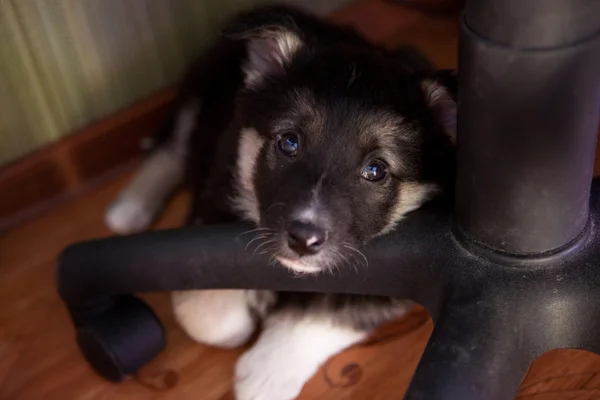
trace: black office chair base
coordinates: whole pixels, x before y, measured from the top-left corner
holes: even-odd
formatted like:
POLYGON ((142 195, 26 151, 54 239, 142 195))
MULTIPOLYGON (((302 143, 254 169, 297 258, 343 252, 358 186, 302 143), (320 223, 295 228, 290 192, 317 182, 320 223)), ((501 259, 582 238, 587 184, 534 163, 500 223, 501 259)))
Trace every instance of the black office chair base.
MULTIPOLYGON (((589 224, 577 240, 558 251, 533 258, 496 254, 498 260, 512 260, 502 265, 473 254, 474 243, 459 242, 454 235, 450 208, 441 202, 414 213, 392 233, 375 241, 364 249, 370 267, 357 272, 349 269, 335 276, 295 277, 279 266, 268 265, 268 259, 244 249, 252 237, 240 234, 250 227, 242 225, 186 228, 170 231, 150 232, 129 237, 111 238, 74 245, 64 252, 58 266, 59 289, 68 306, 77 328, 80 346, 87 359, 101 375, 110 380, 119 380, 134 371, 163 349, 164 337, 159 320, 139 300, 119 294, 146 291, 229 288, 271 289, 384 295, 410 298, 425 306, 433 317, 435 328, 406 399, 508 399, 515 394, 525 371, 531 362, 543 352, 557 348, 581 348, 600 352, 600 283, 600 248, 597 229, 600 223, 600 181, 594 181, 589 224)), ((480 249, 480 255, 490 250, 480 249)))
POLYGON ((436 326, 405 398, 412 400, 506 400, 514 397, 528 365, 541 353, 558 348, 580 348, 600 353, 600 207, 600 181, 594 181, 590 190, 600 106, 600 0, 480 0, 468 2, 462 26, 459 77, 458 177, 455 208, 441 200, 413 213, 391 233, 370 243, 363 250, 370 266, 357 272, 349 268, 336 275, 296 278, 280 266, 269 265, 267 256, 255 255, 251 246, 245 250, 253 235, 241 235, 251 227, 240 225, 183 228, 76 244, 63 251, 57 266, 57 287, 71 314, 83 354, 96 370, 107 379, 118 380, 138 369, 165 346, 161 325, 149 309, 128 293, 198 289, 255 289, 365 294, 410 298, 428 308, 436 326))

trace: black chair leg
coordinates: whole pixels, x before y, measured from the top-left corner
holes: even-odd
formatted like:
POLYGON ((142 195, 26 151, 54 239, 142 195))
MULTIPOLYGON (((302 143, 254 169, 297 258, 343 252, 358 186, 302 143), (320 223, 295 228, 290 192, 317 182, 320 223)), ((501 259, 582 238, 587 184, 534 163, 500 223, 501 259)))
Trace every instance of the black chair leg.
POLYGON ((428 344, 419 364, 405 398, 409 400, 434 400, 467 399, 503 400, 513 398, 517 392, 520 384, 532 360, 531 355, 526 343, 518 338, 518 333, 509 325, 504 325, 505 321, 493 320, 499 317, 485 313, 493 305, 484 303, 484 299, 470 299, 467 303, 455 305, 446 310, 438 320, 428 344), (497 329, 494 333, 488 331, 492 328, 497 329))

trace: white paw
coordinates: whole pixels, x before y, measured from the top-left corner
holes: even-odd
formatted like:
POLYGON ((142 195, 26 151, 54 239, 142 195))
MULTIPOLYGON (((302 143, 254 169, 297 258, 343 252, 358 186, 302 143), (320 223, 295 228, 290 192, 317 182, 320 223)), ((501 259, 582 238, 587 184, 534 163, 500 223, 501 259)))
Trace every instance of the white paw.
POLYGON ((146 230, 150 225, 154 218, 156 210, 150 209, 139 199, 124 197, 126 198, 120 198, 113 202, 108 208, 105 214, 105 223, 112 232, 122 235, 140 232, 146 230))
POLYGON ((172 297, 173 308, 177 320, 187 334, 194 340, 207 345, 224 348, 233 348, 245 344, 255 331, 255 321, 248 308, 244 291, 240 290, 196 290, 188 291, 173 292, 172 297))
MULTIPOLYGON (((314 374, 318 370, 318 365, 314 366, 289 364, 285 356, 274 354, 270 356, 266 354, 257 354, 251 350, 241 357, 236 364, 234 389, 236 400, 293 400, 299 395, 304 385, 314 374)), ((286 352, 284 347, 277 352, 286 352)))
POLYGON ((367 333, 332 326, 331 322, 327 321, 301 320, 284 318, 277 320, 271 320, 255 345, 241 357, 236 365, 234 391, 237 400, 294 400, 300 393, 304 385, 317 371, 321 365, 330 357, 364 338, 367 333))

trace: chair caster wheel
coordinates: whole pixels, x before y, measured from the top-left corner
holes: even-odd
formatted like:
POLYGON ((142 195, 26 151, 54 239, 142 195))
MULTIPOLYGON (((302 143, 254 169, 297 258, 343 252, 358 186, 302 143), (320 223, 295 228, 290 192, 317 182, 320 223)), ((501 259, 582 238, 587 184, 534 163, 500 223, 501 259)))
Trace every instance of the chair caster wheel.
POLYGON ((83 356, 97 373, 108 380, 118 382, 135 372, 152 359, 164 349, 166 343, 164 330, 159 320, 150 308, 141 300, 132 296, 121 296, 115 304, 105 311, 77 327, 76 339, 83 356))

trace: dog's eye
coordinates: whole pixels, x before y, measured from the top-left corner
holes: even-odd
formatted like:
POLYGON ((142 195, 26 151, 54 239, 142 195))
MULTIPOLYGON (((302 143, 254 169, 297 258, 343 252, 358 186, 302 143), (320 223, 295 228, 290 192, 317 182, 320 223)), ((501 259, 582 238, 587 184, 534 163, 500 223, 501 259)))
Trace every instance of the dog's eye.
POLYGON ((298 154, 299 146, 299 141, 297 136, 292 134, 286 134, 288 135, 281 136, 278 140, 277 145, 279 150, 285 155, 289 157, 294 157, 298 154))
POLYGON ((387 170, 387 165, 382 161, 377 159, 373 159, 375 160, 370 161, 367 166, 363 169, 361 173, 361 177, 369 181, 378 181, 382 179, 386 176, 387 170))

